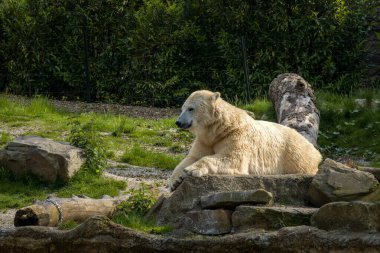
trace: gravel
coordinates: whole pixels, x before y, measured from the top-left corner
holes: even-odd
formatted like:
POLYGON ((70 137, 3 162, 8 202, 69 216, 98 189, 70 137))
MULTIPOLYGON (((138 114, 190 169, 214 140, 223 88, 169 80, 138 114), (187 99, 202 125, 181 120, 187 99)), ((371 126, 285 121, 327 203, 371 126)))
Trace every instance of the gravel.
POLYGON ((13 222, 15 216, 16 210, 17 209, 9 209, 5 211, 0 211, 0 229, 7 229, 12 228, 14 227, 13 222))

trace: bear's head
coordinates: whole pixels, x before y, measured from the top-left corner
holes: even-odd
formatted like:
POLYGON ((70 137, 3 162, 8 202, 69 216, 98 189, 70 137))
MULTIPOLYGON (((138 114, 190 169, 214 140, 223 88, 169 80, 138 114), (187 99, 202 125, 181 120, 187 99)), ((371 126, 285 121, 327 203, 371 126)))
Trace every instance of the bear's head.
POLYGON ((220 96, 220 92, 213 92, 205 90, 200 90, 194 92, 189 96, 185 102, 182 107, 182 111, 176 122, 177 126, 184 129, 188 129, 191 133, 196 133, 198 129, 203 129, 209 125, 213 123, 216 103, 220 96))

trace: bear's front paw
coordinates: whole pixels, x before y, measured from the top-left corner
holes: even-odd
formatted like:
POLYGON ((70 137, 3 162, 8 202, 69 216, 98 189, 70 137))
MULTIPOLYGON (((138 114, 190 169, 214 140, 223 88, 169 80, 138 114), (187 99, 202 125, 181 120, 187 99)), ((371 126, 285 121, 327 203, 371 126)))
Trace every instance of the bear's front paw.
POLYGON ((203 167, 204 168, 192 167, 194 166, 190 166, 184 169, 187 174, 194 177, 200 177, 208 174, 208 169, 203 167))
POLYGON ((181 174, 177 176, 172 176, 169 180, 169 188, 172 193, 179 185, 180 185, 183 180, 185 175, 181 174))

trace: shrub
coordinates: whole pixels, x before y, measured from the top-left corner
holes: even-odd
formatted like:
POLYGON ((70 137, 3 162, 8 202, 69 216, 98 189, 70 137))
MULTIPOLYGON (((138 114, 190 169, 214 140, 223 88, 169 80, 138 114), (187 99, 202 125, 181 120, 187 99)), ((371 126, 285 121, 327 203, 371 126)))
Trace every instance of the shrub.
POLYGON ((69 140, 72 145, 83 149, 86 155, 86 160, 83 166, 86 171, 96 174, 100 175, 107 165, 107 154, 105 149, 102 143, 99 133, 93 129, 93 122, 85 123, 82 124, 78 121, 72 121, 71 126, 69 140))
POLYGON ((231 101, 236 98, 260 96, 267 92, 269 83, 277 74, 285 72, 297 72, 317 88, 347 93, 361 85, 364 42, 371 24, 369 17, 374 15, 376 0, 333 0, 329 1, 311 0, 284 0, 194 1, 174 0, 170 1, 150 0, 128 1, 106 0, 93 1, 25 0, 3 0, 0 7, 0 89, 19 94, 49 93, 55 96, 77 97, 107 101, 119 101, 129 104, 163 106, 180 104, 190 91, 202 88, 222 91, 231 101), (245 85, 242 51, 242 38, 245 38, 248 70, 248 89, 245 85))

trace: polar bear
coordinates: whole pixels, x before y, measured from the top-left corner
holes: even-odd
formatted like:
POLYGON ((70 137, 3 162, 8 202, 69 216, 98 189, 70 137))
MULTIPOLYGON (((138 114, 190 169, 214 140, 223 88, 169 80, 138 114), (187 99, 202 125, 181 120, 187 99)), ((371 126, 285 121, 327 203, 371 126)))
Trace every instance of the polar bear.
POLYGON ((307 174, 315 174, 322 159, 321 155, 315 147, 294 129, 272 122, 256 120, 245 111, 228 103, 221 98, 219 92, 213 92, 205 90, 200 90, 191 94, 182 106, 182 111, 176 122, 179 127, 188 130, 195 135, 195 139, 187 156, 178 165, 173 172, 169 180, 169 186, 172 192, 180 184, 184 177, 188 175, 198 177, 209 174, 240 175, 261 175, 302 173, 307 174))

